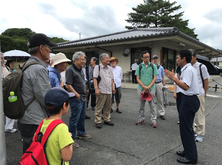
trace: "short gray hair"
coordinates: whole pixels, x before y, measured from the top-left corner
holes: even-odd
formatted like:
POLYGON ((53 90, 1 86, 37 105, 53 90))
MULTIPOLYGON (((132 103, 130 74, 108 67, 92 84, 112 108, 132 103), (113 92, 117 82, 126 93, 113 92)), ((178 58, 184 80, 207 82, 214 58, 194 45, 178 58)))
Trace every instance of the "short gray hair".
POLYGON ((80 51, 79 51, 75 53, 74 52, 72 59, 74 62, 76 58, 77 59, 79 60, 79 56, 84 56, 82 57, 86 58, 86 56, 84 52, 80 51))
POLYGON ((32 55, 37 53, 38 51, 39 46, 37 46, 35 47, 29 48, 28 52, 32 55))
POLYGON ((97 61, 99 60, 95 57, 92 57, 93 61, 97 61))
POLYGON ((100 56, 100 60, 105 58, 103 57, 107 55, 109 56, 107 53, 102 53, 100 56))

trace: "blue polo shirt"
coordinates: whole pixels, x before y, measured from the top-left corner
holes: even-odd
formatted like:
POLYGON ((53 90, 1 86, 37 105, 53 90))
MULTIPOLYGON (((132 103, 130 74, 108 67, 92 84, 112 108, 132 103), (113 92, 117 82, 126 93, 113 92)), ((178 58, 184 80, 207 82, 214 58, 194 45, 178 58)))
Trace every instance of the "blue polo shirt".
POLYGON ((52 88, 55 87, 60 87, 60 82, 61 76, 57 69, 55 68, 49 68, 49 80, 52 88))
POLYGON ((166 75, 164 73, 164 68, 160 65, 157 65, 158 72, 158 73, 157 77, 156 82, 162 81, 162 76, 166 75), (159 69, 158 67, 159 66, 159 69))

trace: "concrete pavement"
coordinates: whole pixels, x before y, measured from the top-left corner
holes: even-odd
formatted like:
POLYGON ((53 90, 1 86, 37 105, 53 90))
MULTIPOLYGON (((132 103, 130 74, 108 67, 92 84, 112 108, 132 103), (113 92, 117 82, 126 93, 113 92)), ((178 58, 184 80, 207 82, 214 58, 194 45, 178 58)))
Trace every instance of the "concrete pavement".
MULTIPOLYGON (((150 114, 148 104, 146 104, 146 123, 137 127, 135 124, 138 118, 138 112, 139 106, 134 83, 132 88, 122 88, 123 95, 120 106, 120 110, 124 113, 119 114, 114 111, 111 115, 111 119, 115 124, 115 126, 102 125, 102 129, 96 129, 94 121, 94 111, 87 107, 87 115, 91 116, 91 119, 85 121, 86 132, 92 136, 92 138, 88 140, 77 140, 80 146, 80 148, 74 150, 70 165, 140 165, 173 165, 180 164, 175 161, 178 156, 174 153, 180 149, 182 149, 181 141, 179 133, 179 128, 177 123, 178 117, 177 111, 175 106, 168 106, 166 109, 166 120, 161 120, 158 116, 157 123, 157 128, 151 128, 150 114)), ((198 164, 205 165, 217 165, 222 164, 221 151, 222 134, 221 127, 222 126, 221 122, 222 114, 221 110, 222 104, 221 96, 222 92, 218 90, 216 95, 213 90, 209 89, 209 96, 206 97, 206 134, 203 143, 197 143, 198 155, 199 157, 198 164)), ((22 143, 20 133, 18 132, 14 134, 6 133, 6 143, 8 159, 8 165, 13 165, 17 163, 22 155, 22 143)), ((70 114, 70 110, 63 118, 64 122, 68 124, 70 114)), ((173 95, 170 91, 168 94, 168 100, 171 102, 175 102, 173 95)), ((222 80, 219 76, 213 79, 222 84, 222 80)), ((213 85, 214 81, 210 81, 211 85, 213 85)))

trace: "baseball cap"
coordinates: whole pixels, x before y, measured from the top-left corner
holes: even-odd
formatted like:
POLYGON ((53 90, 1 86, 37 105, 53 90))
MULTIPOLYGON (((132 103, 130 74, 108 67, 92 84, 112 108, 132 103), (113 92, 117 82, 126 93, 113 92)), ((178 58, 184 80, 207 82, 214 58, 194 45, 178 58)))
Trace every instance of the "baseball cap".
POLYGON ((67 91, 60 87, 53 87, 55 88, 51 88, 46 94, 44 98, 44 100, 45 104, 49 103, 50 104, 53 106, 46 106, 47 109, 53 109, 58 107, 64 104, 68 99, 68 98, 76 96, 75 95, 75 94, 71 92, 67 92, 67 91))
POLYGON ((53 67, 58 64, 61 63, 66 62, 70 62, 72 61, 68 59, 65 55, 65 54, 60 52, 60 53, 55 54, 52 58, 53 62, 51 66, 52 67, 53 67))
POLYGON ((141 94, 141 99, 149 101, 153 100, 152 99, 152 95, 149 93, 145 93, 145 92, 144 90, 141 94))
POLYGON ((152 59, 157 58, 159 57, 157 55, 153 55, 152 58, 152 59))
POLYGON ((46 44, 50 46, 51 47, 58 45, 50 41, 46 35, 41 33, 36 33, 34 34, 30 37, 28 42, 27 44, 29 48, 35 47, 46 44))

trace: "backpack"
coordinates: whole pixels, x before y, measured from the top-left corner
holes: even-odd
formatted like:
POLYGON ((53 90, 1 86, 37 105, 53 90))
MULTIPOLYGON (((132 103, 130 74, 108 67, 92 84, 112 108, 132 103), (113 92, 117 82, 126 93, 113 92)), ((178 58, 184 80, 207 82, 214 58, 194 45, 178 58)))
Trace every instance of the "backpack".
MULTIPOLYGON (((89 89, 90 91, 94 91, 95 90, 94 87, 93 77, 91 78, 90 78, 88 82, 89 84, 89 89)), ((99 70, 99 74, 97 78, 97 84, 98 86, 101 80, 100 71, 100 65, 98 65, 99 70)))
POLYGON ((12 119, 16 119, 20 118, 24 115, 25 111, 28 107, 35 99, 34 97, 27 105, 24 105, 23 99, 22 98, 20 89, 22 86, 22 82, 23 72, 30 66, 36 64, 40 64, 39 62, 35 61, 31 62, 30 62, 27 64, 21 69, 16 70, 16 71, 11 73, 4 78, 3 81, 3 97, 4 113, 6 116, 12 119), (17 101, 13 102, 9 102, 8 99, 9 96, 11 91, 14 91, 15 96, 17 96, 17 101))
MULTIPOLYGON (((152 77, 154 77, 154 67, 152 62, 150 62, 150 64, 152 68, 153 72, 152 73, 152 77)), ((139 65, 139 75, 141 78, 141 75, 142 63, 139 65)))
MULTIPOLYGON (((45 153, 45 145, 49 136, 56 126, 61 123, 65 123, 62 120, 58 119, 51 121, 44 134, 41 133, 40 130, 44 120, 40 123, 35 134, 34 139, 33 137, 34 141, 33 141, 30 146, 22 156, 20 162, 16 165, 48 165, 47 157, 45 153)), ((63 160, 62 161, 63 163, 63 160)))

